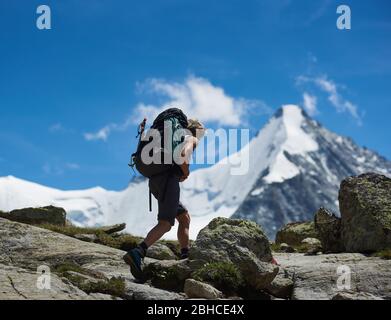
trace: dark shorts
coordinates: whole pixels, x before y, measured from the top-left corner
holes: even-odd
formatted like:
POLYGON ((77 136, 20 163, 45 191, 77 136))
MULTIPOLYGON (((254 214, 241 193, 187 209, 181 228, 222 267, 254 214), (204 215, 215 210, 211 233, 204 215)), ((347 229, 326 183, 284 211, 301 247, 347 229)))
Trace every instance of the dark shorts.
POLYGON ((187 212, 186 207, 179 201, 180 195, 180 188, 179 183, 180 177, 176 174, 169 172, 149 178, 149 187, 152 193, 158 202, 158 220, 164 220, 169 222, 172 227, 175 223, 175 218, 179 215, 187 212))

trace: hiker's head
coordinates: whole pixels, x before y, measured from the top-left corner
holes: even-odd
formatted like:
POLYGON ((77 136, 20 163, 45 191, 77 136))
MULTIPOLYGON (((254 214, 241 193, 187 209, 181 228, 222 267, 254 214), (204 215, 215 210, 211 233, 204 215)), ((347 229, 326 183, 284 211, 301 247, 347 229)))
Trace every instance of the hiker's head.
POLYGON ((191 132, 193 136, 200 140, 204 135, 206 130, 202 123, 201 123, 196 119, 188 119, 188 124, 187 129, 191 132))

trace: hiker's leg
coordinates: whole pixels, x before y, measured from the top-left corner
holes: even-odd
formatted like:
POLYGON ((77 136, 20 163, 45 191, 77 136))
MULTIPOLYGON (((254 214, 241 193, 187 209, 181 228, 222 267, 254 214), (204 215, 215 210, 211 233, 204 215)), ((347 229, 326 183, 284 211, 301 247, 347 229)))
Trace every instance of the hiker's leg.
POLYGON ((185 212, 180 214, 176 218, 179 224, 177 234, 178 240, 182 249, 190 247, 189 246, 189 236, 190 216, 189 214, 186 210, 185 212))
POLYGON ((144 280, 142 261, 144 257, 145 257, 147 253, 147 249, 163 236, 167 232, 171 229, 171 222, 163 220, 159 220, 157 225, 150 231, 145 239, 135 248, 126 253, 123 258, 124 260, 130 267, 132 275, 138 280, 144 280))
POLYGON ((157 225, 149 232, 147 236, 144 240, 144 243, 149 247, 151 246, 163 236, 163 235, 171 230, 171 225, 169 221, 163 220, 159 220, 157 225))
POLYGON ((144 241, 147 245, 149 247, 158 240, 166 233, 169 231, 174 224, 178 206, 180 189, 179 188, 179 177, 175 176, 169 173, 164 176, 159 176, 158 178, 150 179, 151 186, 155 187, 156 191, 154 195, 158 200, 158 223, 149 233, 144 241))

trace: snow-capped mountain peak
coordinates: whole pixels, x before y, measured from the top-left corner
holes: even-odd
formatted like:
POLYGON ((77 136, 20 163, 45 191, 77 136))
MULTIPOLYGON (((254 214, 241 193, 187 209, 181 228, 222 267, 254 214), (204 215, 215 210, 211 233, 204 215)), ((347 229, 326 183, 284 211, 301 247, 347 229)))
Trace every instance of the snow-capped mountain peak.
POLYGON ((355 175, 371 171, 391 175, 391 162, 371 151, 356 145, 351 139, 339 136, 323 127, 317 122, 312 119, 299 107, 292 105, 286 105, 279 110, 263 130, 274 122, 279 122, 279 129, 274 132, 273 138, 263 142, 271 148, 268 164, 264 171, 256 180, 248 194, 235 212, 234 217, 254 220, 265 228, 269 236, 273 237, 275 233, 282 225, 292 221, 309 220, 320 206, 325 206, 338 214, 338 191, 341 180, 348 176, 355 175))
POLYGON ((307 152, 317 151, 318 147, 317 142, 308 134, 302 129, 304 122, 308 120, 303 110, 299 107, 295 105, 285 105, 276 113, 275 118, 278 123, 279 121, 278 129, 274 133, 274 139, 270 142, 272 143, 271 147, 275 149, 275 151, 269 162, 269 174, 263 178, 267 183, 280 182, 292 178, 300 173, 299 169, 287 158, 286 153, 293 155, 300 155, 305 156, 307 152))

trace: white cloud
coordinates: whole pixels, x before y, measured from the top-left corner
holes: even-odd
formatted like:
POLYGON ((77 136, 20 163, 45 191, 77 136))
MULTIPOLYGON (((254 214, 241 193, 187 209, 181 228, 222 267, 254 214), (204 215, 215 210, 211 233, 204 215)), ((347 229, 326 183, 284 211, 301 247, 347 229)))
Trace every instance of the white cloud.
POLYGON ((304 108, 310 116, 313 116, 317 114, 318 113, 317 106, 317 97, 306 92, 304 92, 303 95, 303 106, 304 108))
POLYGON ((60 166, 54 165, 53 165, 47 162, 47 163, 44 164, 42 168, 43 172, 47 175, 62 175, 64 173, 64 169, 59 167, 60 166))
POLYGON ((113 129, 116 127, 114 126, 116 125, 112 124, 104 127, 98 131, 94 133, 85 133, 84 136, 87 141, 91 141, 100 140, 107 141, 108 137, 113 129))
POLYGON ((56 123, 49 127, 49 131, 51 132, 55 132, 62 131, 63 129, 63 127, 61 123, 56 123))
POLYGON ((67 169, 72 170, 78 170, 80 169, 80 165, 76 163, 68 163, 65 165, 67 169))
POLYGON ((250 111, 257 111, 257 114, 264 113, 271 113, 271 109, 263 102, 259 100, 251 100, 243 98, 235 98, 226 94, 223 88, 213 85, 206 79, 193 76, 188 76, 183 83, 175 82, 171 82, 160 79, 153 78, 137 85, 138 93, 145 93, 156 96, 164 102, 158 104, 147 104, 143 102, 138 103, 131 117, 129 117, 121 124, 112 123, 107 125, 96 132, 92 133, 85 133, 84 138, 88 141, 92 141, 96 140, 107 141, 110 134, 114 131, 123 131, 133 124, 137 124, 145 117, 151 121, 161 112, 168 107, 180 107, 189 118, 196 118, 205 123, 214 123, 218 125, 235 126, 243 126, 243 123, 247 123, 247 118, 250 111))
POLYGON ((250 108, 259 108, 266 109, 267 107, 264 103, 258 100, 250 100, 242 98, 235 98, 227 94, 223 88, 214 85, 206 79, 193 76, 189 76, 183 83, 171 82, 159 79, 150 79, 138 87, 143 91, 154 93, 159 95, 165 98, 165 102, 160 106, 141 103, 137 105, 136 114, 140 114, 140 118, 146 117, 152 119, 167 107, 172 106, 180 107, 189 117, 198 119, 203 122, 215 123, 219 125, 234 126, 239 126, 250 108))
POLYGON ((53 175, 57 176, 62 175, 67 171, 71 171, 78 170, 80 169, 80 165, 76 163, 67 163, 63 164, 54 162, 55 163, 46 162, 42 167, 42 171, 47 175, 53 175))
POLYGON ((55 123, 48 128, 49 132, 52 133, 74 133, 74 129, 70 128, 66 128, 62 123, 58 122, 59 123, 55 123))
POLYGON ((359 114, 358 110, 358 106, 343 97, 338 90, 337 84, 332 80, 327 78, 327 76, 317 77, 313 78, 313 77, 300 76, 296 79, 298 84, 309 83, 314 83, 317 87, 328 95, 328 99, 333 107, 335 108, 337 112, 348 112, 357 122, 360 126, 362 124, 362 120, 359 114))
POLYGON ((89 133, 84 133, 84 136, 85 140, 90 141, 96 141, 98 140, 107 141, 110 135, 113 131, 123 131, 127 129, 128 127, 134 123, 134 121, 133 117, 128 117, 123 123, 119 124, 115 123, 111 123, 98 130, 97 132, 89 133))

